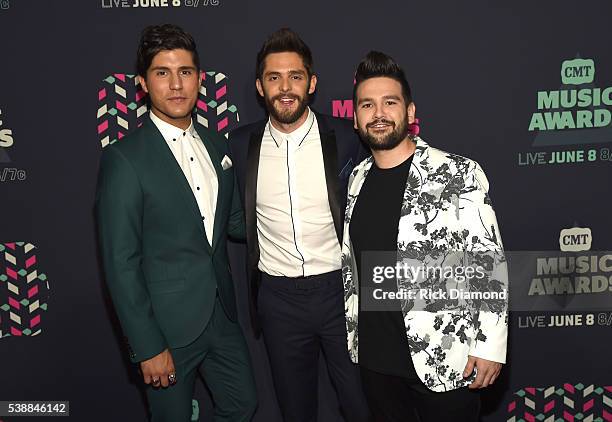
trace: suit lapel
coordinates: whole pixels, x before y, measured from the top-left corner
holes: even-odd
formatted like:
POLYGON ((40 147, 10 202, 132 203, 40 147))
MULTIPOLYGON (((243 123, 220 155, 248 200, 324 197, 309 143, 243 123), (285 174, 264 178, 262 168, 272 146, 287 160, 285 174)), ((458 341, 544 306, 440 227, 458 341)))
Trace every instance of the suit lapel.
MULTIPOLYGON (((166 168, 172 173, 174 181, 181 193, 187 205, 191 210, 194 217, 194 221, 197 225, 203 236, 205 236, 205 232, 201 217, 200 211, 197 202, 189 184, 181 168, 162 135, 153 122, 148 117, 144 120, 143 129, 150 131, 153 139, 152 143, 158 151, 159 155, 167 164, 166 168)), ((208 244, 209 250, 212 251, 209 242, 208 244)))
POLYGON ((324 126, 319 125, 322 152, 325 172, 328 200, 338 241, 341 242, 342 236, 340 200, 338 197, 340 191, 339 187, 338 172, 338 154, 335 134, 333 130, 329 131, 324 131, 324 126))
POLYGON ((348 190, 348 195, 345 219, 344 223, 345 229, 345 238, 348 238, 348 231, 354 207, 363 185, 373 162, 373 158, 370 156, 367 160, 360 164, 354 171, 356 171, 353 180, 350 184, 348 190))
POLYGON ((217 176, 218 184, 218 189, 215 207, 215 215, 213 227, 213 231, 212 250, 214 251, 218 243, 219 235, 220 237, 222 231, 220 226, 221 222, 220 207, 219 207, 225 185, 223 178, 223 169, 221 163, 221 159, 217 150, 210 139, 208 139, 202 131, 196 126, 196 130, 209 155, 217 176))
MULTIPOLYGON (((428 144, 417 137, 415 138, 416 148, 414 154, 405 188, 400 219, 407 217, 420 211, 417 202, 424 183, 427 178, 429 165, 428 160, 428 144)), ((397 240, 399 244, 400 239, 397 240)))
POLYGON ((265 126, 250 134, 247 156, 245 183, 245 201, 244 205, 245 211, 245 218, 247 230, 247 243, 249 246, 249 266, 252 270, 257 266, 259 258, 259 251, 257 233, 256 208, 256 198, 258 175, 258 171, 263 133, 265 129, 265 126))

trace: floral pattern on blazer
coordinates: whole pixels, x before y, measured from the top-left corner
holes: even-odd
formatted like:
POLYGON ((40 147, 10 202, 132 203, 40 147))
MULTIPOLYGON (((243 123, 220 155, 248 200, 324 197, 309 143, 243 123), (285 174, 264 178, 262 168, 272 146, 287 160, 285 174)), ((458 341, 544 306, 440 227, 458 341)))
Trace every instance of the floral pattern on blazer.
MULTIPOLYGON (((482 279, 469 281, 469 291, 506 291, 505 298, 481 300, 431 300, 416 298, 400 299, 411 355, 418 376, 429 389, 438 392, 447 391, 465 386, 473 381, 475 374, 465 380, 462 375, 469 355, 505 364, 507 342, 507 269, 495 213, 488 195, 488 181, 479 164, 472 160, 431 147, 416 135, 414 139, 416 147, 404 194, 398 230, 397 249, 397 264, 417 265, 449 264, 453 266, 477 264, 486 270, 482 279)), ((358 364, 358 325, 359 285, 349 228, 354 206, 374 159, 370 156, 354 168, 350 178, 344 228, 342 251, 345 309, 349 352, 353 362, 358 364)), ((396 278, 400 289, 449 289, 456 280, 440 277, 400 278, 396 278)))

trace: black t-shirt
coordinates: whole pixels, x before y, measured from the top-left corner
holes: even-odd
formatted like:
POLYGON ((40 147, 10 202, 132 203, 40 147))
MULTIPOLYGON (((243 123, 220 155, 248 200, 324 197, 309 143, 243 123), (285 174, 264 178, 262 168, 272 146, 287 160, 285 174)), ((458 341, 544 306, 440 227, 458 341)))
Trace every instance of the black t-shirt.
POLYGON ((371 300, 373 289, 381 288, 385 291, 397 291, 397 280, 393 277, 378 283, 374 283, 373 271, 375 266, 395 267, 397 256, 397 237, 403 197, 412 160, 412 156, 399 165, 388 169, 380 169, 373 163, 359 194, 352 215, 349 230, 357 264, 360 287, 360 298, 358 336, 359 346, 359 364, 367 368, 385 374, 411 378, 417 378, 410 354, 400 302, 396 300, 385 301, 385 310, 370 310, 380 308, 380 302, 371 300), (387 253, 370 256, 361 254, 376 251, 383 251, 387 253))

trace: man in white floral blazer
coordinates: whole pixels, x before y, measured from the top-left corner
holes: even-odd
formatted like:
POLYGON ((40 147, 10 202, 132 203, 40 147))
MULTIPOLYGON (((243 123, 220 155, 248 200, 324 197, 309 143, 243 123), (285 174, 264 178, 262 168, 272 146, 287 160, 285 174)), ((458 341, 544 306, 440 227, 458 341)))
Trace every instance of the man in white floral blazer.
POLYGON ((354 169, 350 177, 342 249, 348 346, 352 360, 360 365, 365 392, 376 421, 428 422, 453 421, 478 421, 481 399, 477 391, 494 383, 506 358, 507 326, 507 270, 497 222, 488 193, 488 181, 482 169, 475 161, 431 147, 417 136, 409 135, 409 126, 414 123, 415 106, 403 71, 388 55, 371 51, 357 69, 354 92, 355 126, 364 142, 370 147, 373 154, 354 169))

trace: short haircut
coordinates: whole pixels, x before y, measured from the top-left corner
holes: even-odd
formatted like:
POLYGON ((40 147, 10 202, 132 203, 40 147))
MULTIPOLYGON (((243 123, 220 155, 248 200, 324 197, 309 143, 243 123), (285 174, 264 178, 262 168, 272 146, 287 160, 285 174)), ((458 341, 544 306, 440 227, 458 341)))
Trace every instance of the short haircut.
POLYGON ((256 70, 256 78, 261 79, 263 75, 265 64, 265 59, 269 54, 285 52, 292 52, 296 53, 301 57, 309 77, 313 75, 313 61, 311 51, 298 34, 289 28, 281 28, 269 36, 261 48, 257 55, 256 70))
POLYGON ((364 59, 359 64, 355 76, 355 82, 353 90, 353 100, 356 105, 357 99, 357 89, 361 82, 371 78, 382 77, 390 78, 400 83, 402 90, 402 95, 407 106, 412 102, 412 96, 409 84, 401 67, 389 56, 381 52, 375 51, 370 51, 364 59))
POLYGON ((136 71, 138 75, 145 77, 148 70, 154 58, 159 52, 179 49, 183 49, 191 52, 193 60, 197 70, 200 71, 200 64, 195 42, 192 36, 186 32, 179 26, 171 24, 164 24, 162 25, 156 25, 148 26, 142 31, 137 53, 136 71))

